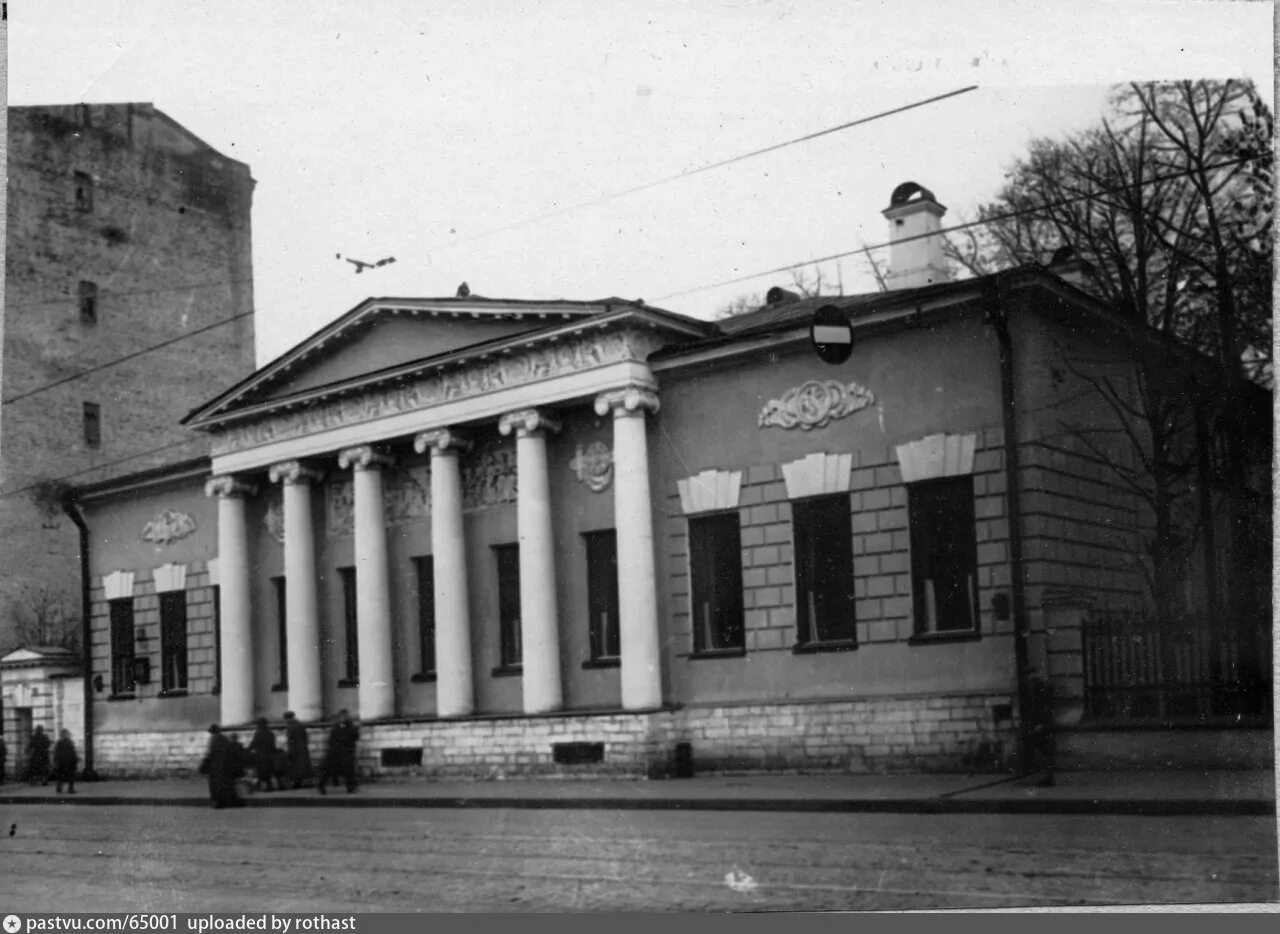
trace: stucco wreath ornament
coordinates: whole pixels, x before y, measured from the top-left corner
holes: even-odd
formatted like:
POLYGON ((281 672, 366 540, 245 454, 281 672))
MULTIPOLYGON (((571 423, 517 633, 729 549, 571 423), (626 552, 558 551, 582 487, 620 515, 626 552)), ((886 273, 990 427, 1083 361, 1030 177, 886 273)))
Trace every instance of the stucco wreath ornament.
POLYGON ((786 390, 780 398, 768 401, 759 415, 758 424, 760 428, 774 426, 788 429, 799 427, 806 431, 826 427, 832 420, 845 417, 874 404, 874 393, 855 382, 844 384, 836 380, 812 380, 786 390))

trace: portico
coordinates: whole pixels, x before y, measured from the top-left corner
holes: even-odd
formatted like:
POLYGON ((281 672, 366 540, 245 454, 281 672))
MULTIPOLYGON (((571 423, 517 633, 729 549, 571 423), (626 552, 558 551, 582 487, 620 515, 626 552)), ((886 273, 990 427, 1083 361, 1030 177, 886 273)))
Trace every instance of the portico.
POLYGON ((293 366, 304 367, 304 353, 273 375, 269 369, 191 416, 190 424, 213 434, 213 475, 206 492, 219 498, 219 556, 224 605, 236 621, 222 627, 222 717, 227 722, 246 722, 269 702, 265 679, 245 676, 250 660, 270 651, 272 624, 247 608, 249 594, 266 583, 251 579, 257 565, 247 524, 249 505, 274 489, 281 495, 284 642, 287 704, 302 720, 317 720, 342 705, 325 677, 328 655, 341 651, 341 620, 324 618, 325 541, 332 517, 313 500, 322 484, 351 483, 350 559, 355 567, 354 622, 358 652, 357 715, 367 721, 422 712, 405 709, 404 625, 394 610, 397 570, 389 559, 385 493, 389 473, 406 457, 427 455, 430 478, 424 522, 429 528, 430 594, 418 594, 419 605, 430 597, 434 670, 411 680, 434 681, 434 715, 443 719, 477 714, 477 674, 488 668, 477 656, 477 630, 496 621, 478 616, 471 596, 488 569, 474 566, 506 533, 485 542, 481 524, 469 521, 465 475, 494 444, 514 444, 514 532, 518 554, 519 664, 502 673, 520 676, 520 712, 536 716, 566 709, 565 670, 576 666, 566 655, 566 604, 577 597, 562 566, 577 542, 565 519, 583 511, 564 499, 586 494, 610 498, 616 555, 620 652, 613 666, 623 710, 656 709, 664 702, 646 421, 659 410, 659 387, 645 360, 650 351, 696 329, 673 316, 630 307, 610 315, 594 314, 590 331, 571 322, 419 362, 377 379, 361 378, 298 393, 280 392, 280 377, 293 366), (564 418, 579 424, 593 419, 612 458, 613 488, 566 496, 561 478, 552 476, 551 445, 575 441, 561 430, 564 418))

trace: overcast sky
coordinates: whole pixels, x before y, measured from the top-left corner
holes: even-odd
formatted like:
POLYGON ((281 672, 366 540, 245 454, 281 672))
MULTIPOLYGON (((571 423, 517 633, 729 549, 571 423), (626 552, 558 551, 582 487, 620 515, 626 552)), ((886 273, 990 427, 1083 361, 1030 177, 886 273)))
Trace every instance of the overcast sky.
MULTIPOLYGON (((264 363, 368 296, 452 296, 461 281, 488 297, 593 299, 616 295, 707 318, 736 295, 790 282, 786 273, 706 290, 705 285, 885 241, 888 195, 901 181, 917 180, 950 209, 945 224, 969 219, 1031 139, 1087 126, 1101 115, 1107 84, 1134 79, 1243 76, 1272 89, 1272 3, 1170 0, 1039 2, 795 2, 744 0, 709 2, 411 2, 407 0, 198 0, 43 0, 10 5, 10 104, 150 101, 221 152, 248 163, 256 180, 253 227, 259 361, 264 363), (524 224, 551 212, 970 85, 978 90, 738 163, 524 224), (337 254, 370 262, 394 255, 397 263, 357 275, 337 254)), ((865 258, 853 257, 823 269, 826 283, 854 292, 874 289, 865 258)))

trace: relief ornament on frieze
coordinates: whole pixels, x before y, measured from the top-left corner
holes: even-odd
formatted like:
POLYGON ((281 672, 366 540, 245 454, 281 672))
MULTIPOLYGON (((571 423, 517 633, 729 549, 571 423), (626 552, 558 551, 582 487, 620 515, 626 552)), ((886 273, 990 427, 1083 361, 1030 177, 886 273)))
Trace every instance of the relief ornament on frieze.
POLYGON ((780 398, 767 401, 758 417, 758 427, 800 428, 806 431, 824 428, 833 420, 843 418, 875 404, 875 396, 870 390, 855 382, 845 383, 829 380, 811 380, 786 390, 780 398))

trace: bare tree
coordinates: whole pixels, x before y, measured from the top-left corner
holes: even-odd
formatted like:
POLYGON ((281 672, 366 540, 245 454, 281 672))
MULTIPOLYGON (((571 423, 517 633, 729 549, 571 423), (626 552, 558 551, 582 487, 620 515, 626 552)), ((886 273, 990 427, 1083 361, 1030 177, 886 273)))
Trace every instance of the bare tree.
MULTIPOLYGON (((1088 289, 1126 318, 1169 335, 1216 361, 1218 376, 1188 392, 1171 385, 1159 366, 1136 351, 1133 386, 1124 387, 1090 372, 1081 361, 1065 361, 1109 409, 1130 445, 1135 474, 1107 459, 1120 483, 1134 491, 1151 511, 1153 595, 1167 594, 1178 578, 1176 552, 1187 547, 1186 534, 1198 526, 1209 566, 1214 549, 1209 478, 1212 473, 1238 487, 1246 471, 1243 444, 1250 428, 1239 421, 1245 380, 1269 384, 1271 336, 1271 268, 1274 204, 1270 113, 1248 81, 1186 81, 1121 86, 1113 90, 1110 114, 1095 127, 1060 140, 1037 140, 1011 170, 997 200, 978 209, 983 225, 958 232, 947 241, 947 256, 976 275, 1011 266, 1046 262, 1056 249, 1068 246, 1096 272, 1088 289), (1194 485, 1203 504, 1198 519, 1189 519, 1180 507, 1194 485), (1195 471, 1184 450, 1189 424, 1196 426, 1195 471), (1206 467, 1208 448, 1220 452, 1216 469, 1206 467)), ((1231 540, 1246 509, 1238 489, 1229 499, 1225 530, 1229 569, 1249 564, 1241 543, 1231 540)), ((1220 582, 1207 570, 1212 610, 1231 609, 1234 595, 1247 589, 1238 579, 1220 582)), ((1088 450, 1090 426, 1076 426, 1070 433, 1088 450)))
POLYGON ((22 646, 40 646, 65 648, 79 653, 81 646, 81 618, 73 598, 63 590, 51 585, 24 585, 10 602, 10 612, 15 624, 13 639, 17 642, 10 649, 22 646))
POLYGON ((1271 251, 1274 203, 1270 141, 1272 122, 1269 111, 1249 82, 1187 82, 1125 85, 1112 92, 1112 114, 1092 129, 1058 140, 1036 140, 1007 175, 1008 183, 995 201, 978 209, 981 224, 948 237, 946 254, 963 268, 980 275, 1018 264, 1047 261, 1054 251, 1066 245, 1096 270, 1093 290, 1120 313, 1143 322, 1217 358, 1225 372, 1242 370, 1247 358, 1251 379, 1269 370, 1271 323, 1271 251))

